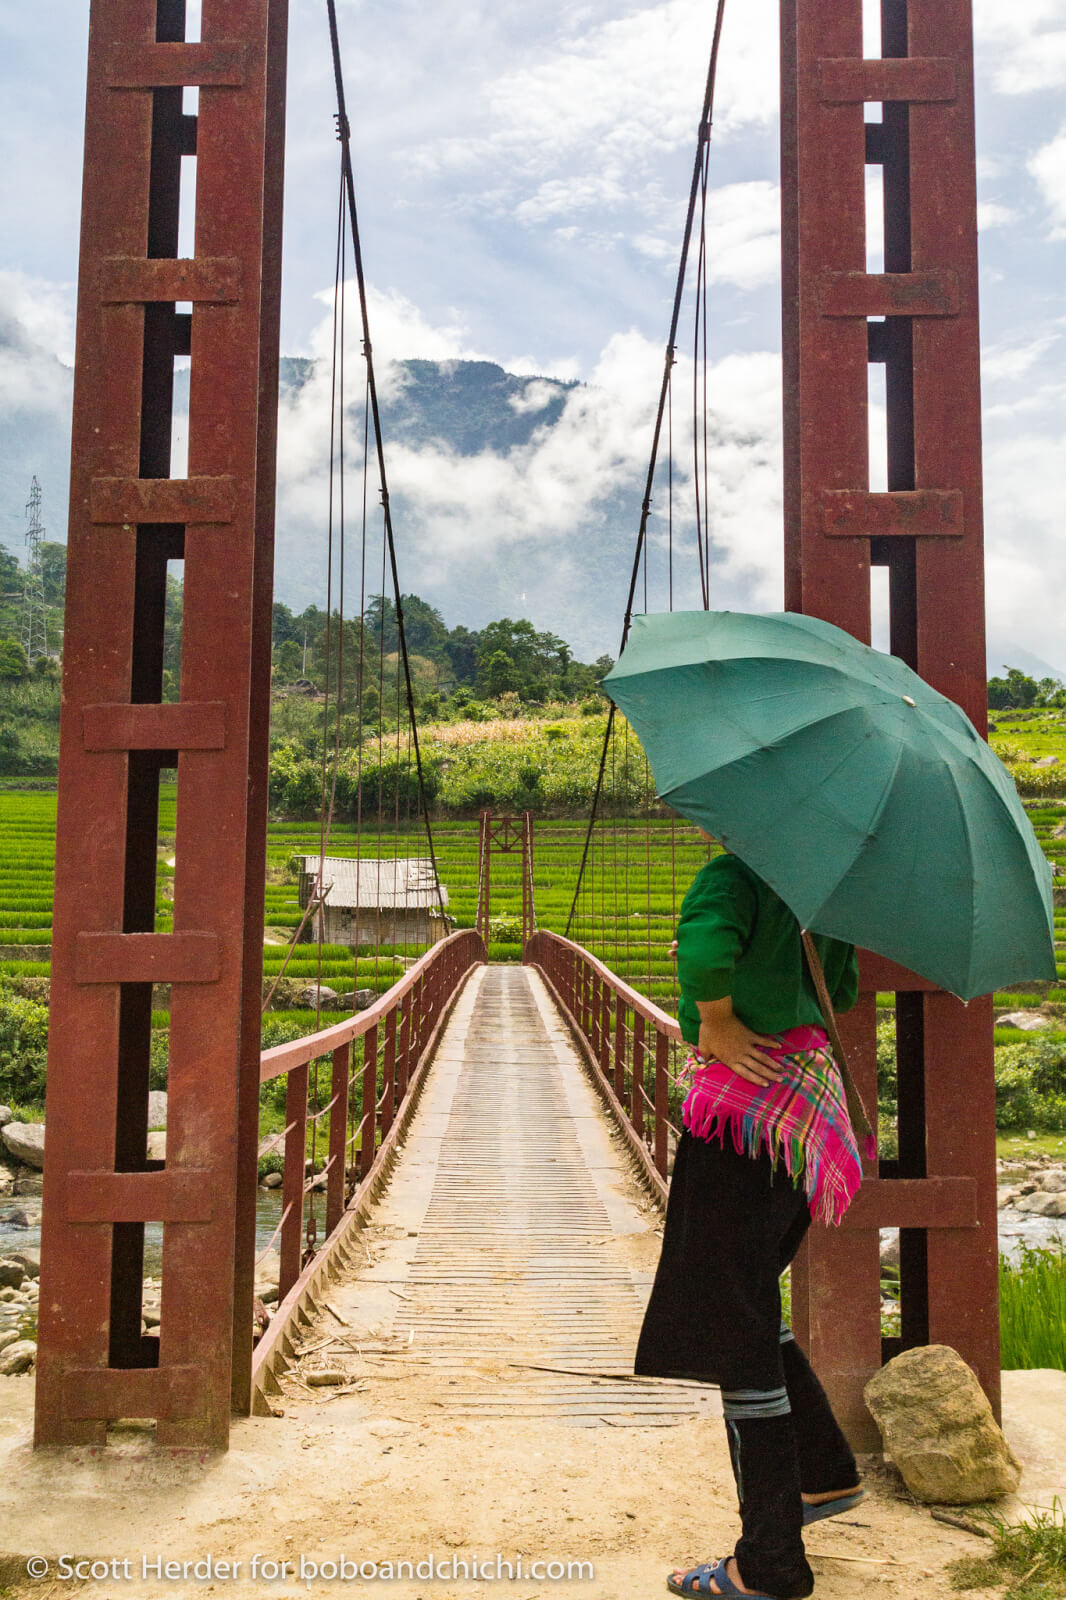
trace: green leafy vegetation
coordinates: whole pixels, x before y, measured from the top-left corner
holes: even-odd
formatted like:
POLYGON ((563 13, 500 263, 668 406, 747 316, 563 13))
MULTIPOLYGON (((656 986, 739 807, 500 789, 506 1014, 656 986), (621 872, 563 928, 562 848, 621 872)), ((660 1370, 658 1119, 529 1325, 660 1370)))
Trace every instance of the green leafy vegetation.
POLYGON ((1023 1522, 1010 1524, 996 1515, 985 1514, 982 1520, 992 1542, 992 1553, 987 1557, 967 1557, 952 1562, 948 1568, 949 1580, 956 1591, 997 1587, 1003 1600, 1062 1600, 1066 1595, 1066 1519, 1061 1502, 1056 1497, 1051 1509, 1029 1509, 1023 1522))
POLYGON ((1058 1248, 1024 1248, 1016 1262, 1002 1256, 1000 1261, 1001 1363, 1005 1369, 1066 1369, 1066 1248, 1060 1244, 1058 1248))

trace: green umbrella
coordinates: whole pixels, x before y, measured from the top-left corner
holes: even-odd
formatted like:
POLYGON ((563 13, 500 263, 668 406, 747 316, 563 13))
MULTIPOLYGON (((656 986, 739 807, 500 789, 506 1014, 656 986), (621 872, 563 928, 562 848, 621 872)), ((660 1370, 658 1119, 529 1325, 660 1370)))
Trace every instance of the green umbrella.
POLYGON ((677 811, 716 835, 780 894, 804 926, 881 953, 965 1000, 1033 978, 1056 978, 1051 872, 1008 773, 962 711, 895 658, 875 651, 824 620, 790 613, 763 615, 700 611, 637 617, 626 647, 604 685, 635 731, 648 756, 659 793, 677 811))

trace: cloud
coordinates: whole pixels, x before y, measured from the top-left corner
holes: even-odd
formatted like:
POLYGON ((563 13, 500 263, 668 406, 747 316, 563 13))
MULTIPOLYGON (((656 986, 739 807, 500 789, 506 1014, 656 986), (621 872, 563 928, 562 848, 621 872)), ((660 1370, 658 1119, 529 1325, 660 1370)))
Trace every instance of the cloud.
POLYGON ((981 201, 977 207, 977 221, 979 230, 983 232, 1012 225, 1019 220, 1019 212, 1013 208, 994 201, 981 201))
POLYGON ((995 89, 1003 95, 1024 95, 1066 84, 1066 3, 1062 0, 1016 0, 1009 6, 1002 5, 1001 0, 975 0, 974 19, 979 65, 987 72, 995 89))
POLYGON ((1056 137, 1039 149, 1029 160, 1028 169, 1036 181, 1046 203, 1054 224, 1052 238, 1066 238, 1066 124, 1059 131, 1056 137))
MULTIPOLYGON (((401 437, 386 440, 390 488, 402 542, 402 580, 455 618, 477 624, 476 609, 508 604, 506 583, 519 584, 534 622, 568 628, 574 644, 594 654, 614 646, 633 552, 663 364, 663 347, 632 330, 609 338, 586 383, 567 391, 559 420, 536 428, 526 444, 463 455, 438 442, 415 444, 401 437)), ((780 361, 773 353, 733 354, 711 365, 708 373, 711 529, 718 582, 762 605, 781 604, 780 361)), ((328 376, 322 365, 303 388, 283 401, 280 432, 279 520, 285 572, 299 547, 304 576, 322 568, 322 534, 328 506, 328 376)), ((678 593, 699 604, 692 532, 693 494, 691 455, 691 364, 683 356, 675 368, 674 522, 678 593)), ((648 536, 655 591, 665 586, 667 511, 665 471, 660 472, 648 536)), ((560 391, 548 382, 529 384, 517 409, 541 408, 560 391)), ((352 437, 350 464, 358 472, 358 437, 352 437)))
POLYGON ((70 362, 73 356, 72 286, 49 282, 18 271, 0 271, 0 416, 16 413, 44 413, 64 417, 69 413, 71 386, 70 362))
MULTIPOLYGON (((663 158, 694 147, 714 18, 703 0, 667 0, 600 23, 563 18, 534 46, 529 63, 504 70, 485 86, 483 102, 465 107, 465 132, 427 142, 415 156, 416 170, 425 175, 484 173, 487 181, 467 189, 462 204, 470 210, 509 214, 527 228, 601 214, 619 214, 650 205, 659 214, 664 205, 658 172, 663 158)), ((775 25, 773 0, 752 0, 728 14, 723 43, 715 119, 715 140, 726 144, 745 128, 770 126, 777 116, 775 25)))

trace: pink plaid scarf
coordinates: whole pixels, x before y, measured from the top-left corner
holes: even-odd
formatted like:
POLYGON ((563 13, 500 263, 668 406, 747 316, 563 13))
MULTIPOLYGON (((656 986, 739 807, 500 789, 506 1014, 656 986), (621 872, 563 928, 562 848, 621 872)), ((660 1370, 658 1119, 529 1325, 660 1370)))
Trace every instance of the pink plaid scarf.
POLYGON ((771 1086, 752 1085, 718 1060, 705 1060, 692 1050, 678 1081, 684 1084, 691 1074, 691 1083, 683 1107, 683 1122, 694 1136, 723 1141, 728 1127, 737 1153, 755 1156, 765 1146, 775 1163, 783 1155, 787 1172, 804 1191, 814 1218, 838 1225, 861 1182, 861 1163, 846 1104, 840 1073, 829 1049, 825 1030, 802 1024, 778 1035, 781 1044, 767 1052, 785 1065, 780 1079, 771 1086))

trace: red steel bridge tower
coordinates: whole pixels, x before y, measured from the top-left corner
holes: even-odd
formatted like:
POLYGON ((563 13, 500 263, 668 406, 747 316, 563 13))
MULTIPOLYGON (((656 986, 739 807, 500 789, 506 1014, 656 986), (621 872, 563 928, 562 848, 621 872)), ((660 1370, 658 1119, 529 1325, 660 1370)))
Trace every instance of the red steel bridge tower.
MULTIPOLYGON (((986 725, 977 245, 971 0, 880 0, 880 53, 863 58, 863 0, 782 0, 782 137, 786 560, 786 607, 831 621, 870 642, 872 567, 887 568, 892 651, 963 708, 982 733, 986 725), (868 429, 871 372, 883 370, 887 417, 888 485, 872 489, 868 429), (873 167, 883 176, 883 261, 866 229, 866 173, 873 167)), ((974 1369, 999 1414, 998 1277, 991 996, 966 1005, 883 959, 863 960, 860 1003, 844 1021, 868 1105, 876 1105, 875 994, 892 990, 896 1000, 899 1155, 870 1176, 838 1236, 818 1230, 793 1274, 794 1325, 854 1442, 876 1448, 877 1434, 862 1401, 862 1385, 887 1356, 930 1341, 952 1345, 974 1369), (900 1228, 902 1335, 882 1341, 879 1321, 879 1228, 900 1228)))
POLYGON ((200 40, 187 39, 184 0, 92 0, 90 26, 59 791, 36 1431, 37 1444, 102 1444, 110 1419, 155 1417, 160 1444, 224 1447, 232 1406, 249 1407, 270 656, 286 16, 286 0, 204 0, 200 40), (151 990, 159 982, 172 989, 166 1162, 147 1158, 151 990), (178 768, 173 932, 155 929, 160 770, 178 768), (162 668, 167 563, 185 561, 180 699, 164 701, 162 668), (160 1337, 141 1333, 145 1223, 164 1223, 160 1337), (191 356, 187 476, 172 476, 171 445, 175 360, 191 356), (183 162, 195 162, 195 253, 178 259, 183 162))

